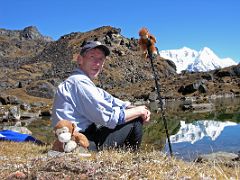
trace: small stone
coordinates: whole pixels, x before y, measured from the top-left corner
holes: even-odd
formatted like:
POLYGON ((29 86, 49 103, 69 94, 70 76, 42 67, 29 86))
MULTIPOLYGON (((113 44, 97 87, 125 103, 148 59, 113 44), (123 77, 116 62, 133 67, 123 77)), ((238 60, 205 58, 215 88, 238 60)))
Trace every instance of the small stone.
POLYGON ((16 178, 17 179, 26 179, 26 176, 23 172, 17 171, 12 173, 5 179, 10 179, 8 180, 16 178))
POLYGON ((49 150, 47 154, 49 158, 50 157, 60 157, 66 155, 64 154, 66 153, 52 150, 49 150))

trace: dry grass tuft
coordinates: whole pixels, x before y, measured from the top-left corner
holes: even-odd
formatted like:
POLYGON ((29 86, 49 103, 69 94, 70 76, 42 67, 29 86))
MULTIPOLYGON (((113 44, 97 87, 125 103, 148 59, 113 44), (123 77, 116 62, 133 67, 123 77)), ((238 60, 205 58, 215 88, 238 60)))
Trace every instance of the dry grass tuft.
POLYGON ((49 147, 45 146, 40 146, 29 142, 20 143, 14 142, 0 141, 0 154, 1 156, 5 156, 9 158, 13 158, 18 157, 18 158, 33 157, 39 156, 39 155, 47 152, 49 147))
POLYGON ((47 157, 47 151, 51 148, 48 146, 39 146, 29 143, 18 143, 0 142, 0 177, 9 178, 20 175, 26 179, 240 179, 240 167, 238 163, 230 167, 222 164, 185 162, 184 161, 169 157, 158 151, 133 153, 124 151, 116 151, 110 150, 97 153, 93 153, 91 157, 87 158, 80 157, 78 154, 65 154, 64 156, 51 158, 52 157, 47 157))

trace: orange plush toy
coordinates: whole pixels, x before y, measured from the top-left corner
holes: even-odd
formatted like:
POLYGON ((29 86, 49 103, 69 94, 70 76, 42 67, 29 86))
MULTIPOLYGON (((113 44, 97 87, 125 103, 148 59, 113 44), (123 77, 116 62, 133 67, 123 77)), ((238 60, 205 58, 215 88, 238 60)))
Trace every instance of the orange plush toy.
POLYGON ((155 48, 156 38, 152 35, 150 34, 147 28, 141 28, 139 32, 139 34, 140 38, 138 42, 142 51, 143 51, 143 55, 145 59, 146 59, 151 56, 152 57, 156 56, 158 53, 156 47, 155 48))
POLYGON ((86 148, 89 146, 89 142, 86 136, 83 134, 76 131, 75 132, 76 127, 75 124, 70 121, 66 120, 62 120, 58 122, 54 128, 54 132, 57 138, 53 145, 52 150, 62 152, 70 152, 74 151, 77 147, 79 145, 85 148, 86 148))

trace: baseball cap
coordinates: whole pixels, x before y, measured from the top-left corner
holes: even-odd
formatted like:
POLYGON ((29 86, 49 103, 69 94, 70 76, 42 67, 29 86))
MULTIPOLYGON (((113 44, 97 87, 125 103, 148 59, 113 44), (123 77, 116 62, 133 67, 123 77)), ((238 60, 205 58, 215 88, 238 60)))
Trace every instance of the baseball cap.
POLYGON ((110 52, 109 48, 101 43, 102 42, 96 41, 87 41, 83 47, 82 48, 80 52, 81 55, 85 52, 92 49, 97 48, 98 48, 102 49, 105 54, 105 56, 107 56, 111 53, 110 52))

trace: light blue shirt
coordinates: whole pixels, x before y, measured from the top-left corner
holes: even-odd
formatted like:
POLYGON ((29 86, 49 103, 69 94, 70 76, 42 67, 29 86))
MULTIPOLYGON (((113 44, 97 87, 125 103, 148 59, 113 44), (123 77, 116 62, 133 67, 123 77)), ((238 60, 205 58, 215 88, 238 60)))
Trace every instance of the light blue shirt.
POLYGON ((52 125, 55 126, 59 120, 63 119, 68 120, 76 124, 78 128, 77 131, 85 131, 86 128, 93 123, 107 127, 113 129, 116 125, 125 123, 125 108, 131 103, 126 102, 114 97, 102 89, 96 86, 91 80, 84 72, 79 69, 75 69, 72 75, 59 85, 56 92, 54 101, 53 105, 52 120, 52 125))

